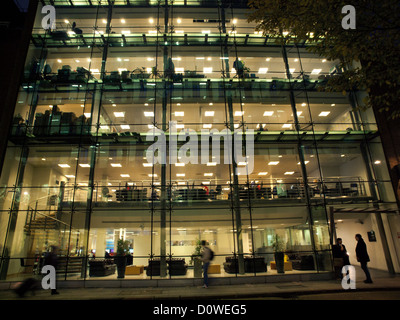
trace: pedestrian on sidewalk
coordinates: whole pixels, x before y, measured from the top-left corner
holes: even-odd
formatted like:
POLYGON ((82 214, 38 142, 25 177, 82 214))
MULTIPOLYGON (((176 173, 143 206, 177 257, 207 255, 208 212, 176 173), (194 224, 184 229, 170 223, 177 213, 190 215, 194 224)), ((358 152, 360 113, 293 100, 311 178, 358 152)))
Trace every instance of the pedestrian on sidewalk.
MULTIPOLYGON (((46 253, 44 260, 44 265, 49 265, 53 266, 55 270, 57 270, 58 264, 58 247, 53 245, 52 244, 50 251, 51 252, 46 253)), ((59 294, 59 292, 55 289, 51 289, 51 294, 54 295, 59 294)))
POLYGON ((206 288, 208 288, 208 268, 210 264, 211 258, 211 249, 206 246, 206 241, 203 240, 201 243, 202 247, 202 257, 201 259, 203 263, 203 267, 204 283, 203 287, 206 288))
POLYGON ((367 264, 370 260, 367 250, 366 244, 361 235, 356 233, 355 238, 357 242, 356 251, 357 261, 360 262, 362 270, 363 270, 366 276, 366 280, 363 282, 368 283, 373 283, 370 274, 367 264))

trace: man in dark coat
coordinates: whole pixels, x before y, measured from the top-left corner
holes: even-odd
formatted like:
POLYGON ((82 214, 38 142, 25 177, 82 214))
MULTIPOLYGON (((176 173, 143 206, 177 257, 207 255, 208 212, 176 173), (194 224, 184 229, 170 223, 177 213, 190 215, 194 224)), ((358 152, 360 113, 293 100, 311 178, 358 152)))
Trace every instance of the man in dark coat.
MULTIPOLYGON (((53 266, 57 271, 58 263, 58 256, 57 258, 58 248, 55 246, 51 246, 51 248, 50 252, 46 253, 44 260, 44 265, 49 265, 53 266)), ((52 289, 51 292, 52 295, 59 294, 59 293, 56 289, 52 289)))
POLYGON ((365 273, 366 277, 365 283, 373 283, 370 274, 367 264, 370 260, 365 242, 360 234, 356 234, 355 238, 357 242, 356 251, 357 261, 361 263, 361 267, 365 273))
POLYGON ((334 261, 335 271, 337 279, 341 279, 341 273, 343 266, 348 265, 350 265, 349 257, 345 246, 344 246, 341 238, 338 238, 337 241, 336 245, 333 246, 332 249, 334 261))

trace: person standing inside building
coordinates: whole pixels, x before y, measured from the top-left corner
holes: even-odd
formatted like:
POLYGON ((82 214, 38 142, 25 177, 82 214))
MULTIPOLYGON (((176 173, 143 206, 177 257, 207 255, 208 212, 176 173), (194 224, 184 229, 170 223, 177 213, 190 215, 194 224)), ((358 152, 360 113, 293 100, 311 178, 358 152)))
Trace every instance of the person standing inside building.
POLYGON ((332 250, 334 261, 335 271, 337 279, 341 279, 341 271, 344 265, 350 265, 349 257, 345 246, 344 246, 341 238, 337 238, 337 244, 333 246, 332 250))
MULTIPOLYGON (((53 266, 57 271, 58 263, 58 258, 57 256, 58 252, 58 248, 55 246, 51 246, 51 250, 45 256, 44 261, 44 265, 49 265, 53 266)), ((51 292, 52 295, 59 294, 59 293, 56 289, 52 289, 51 292)))
POLYGON ((367 264, 370 260, 365 242, 360 234, 355 234, 355 238, 357 242, 356 251, 357 261, 361 263, 361 267, 365 273, 366 277, 365 283, 373 283, 370 274, 367 264))
POLYGON ((204 283, 203 287, 206 288, 208 288, 208 269, 211 259, 211 249, 206 246, 206 241, 203 240, 201 243, 202 247, 202 257, 203 267, 204 283))

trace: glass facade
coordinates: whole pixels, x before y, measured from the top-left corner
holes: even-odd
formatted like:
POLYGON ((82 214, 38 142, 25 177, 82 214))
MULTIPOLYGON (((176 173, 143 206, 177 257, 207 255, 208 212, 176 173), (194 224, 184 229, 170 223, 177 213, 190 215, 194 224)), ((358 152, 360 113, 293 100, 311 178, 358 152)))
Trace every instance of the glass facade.
MULTIPOLYGON (((19 279, 39 269, 42 255, 54 244, 60 248, 59 276, 64 279, 99 279, 90 262, 115 255, 118 239, 128 240, 134 266, 145 266, 137 275, 125 275, 132 279, 201 277, 192 258, 200 240, 206 240, 216 254, 213 264, 220 266, 219 275, 226 277, 246 275, 262 276, 275 273, 273 244, 276 234, 284 240, 288 265, 287 272, 329 272, 333 270, 331 252, 330 207, 369 206, 376 202, 391 203, 395 201, 373 115, 357 108, 356 95, 319 91, 329 77, 340 71, 335 61, 328 61, 307 51, 307 43, 289 43, 281 47, 271 38, 255 31, 255 25, 247 23, 245 2, 241 1, 115 1, 113 6, 107 1, 51 1, 57 9, 56 31, 48 32, 41 27, 43 16, 39 7, 17 101, 0 183, 0 245, 2 249, 1 280, 19 279), (200 149, 202 130, 221 132, 226 129, 251 134, 255 141, 252 159, 237 162, 224 146, 200 149), (167 150, 173 142, 172 125, 181 133, 175 142, 180 152, 175 156, 167 154, 165 164, 147 162, 146 153, 154 142, 148 138, 156 130, 164 131, 167 150), (193 133, 199 137, 188 152, 185 133, 193 133), (184 268, 174 266, 173 261, 184 259, 184 268), (184 161, 200 157, 204 150, 206 161, 184 161), (248 171, 250 160, 254 166, 248 171)), ((116 272, 101 278, 116 279, 116 272)))

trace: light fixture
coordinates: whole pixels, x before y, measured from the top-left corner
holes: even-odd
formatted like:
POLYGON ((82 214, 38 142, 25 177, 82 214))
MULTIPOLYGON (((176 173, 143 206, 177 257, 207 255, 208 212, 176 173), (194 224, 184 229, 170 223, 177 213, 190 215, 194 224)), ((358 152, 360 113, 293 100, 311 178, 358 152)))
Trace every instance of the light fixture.
POLYGON ((84 116, 87 118, 91 118, 91 113, 84 113, 84 116))
POLYGON ((322 112, 318 115, 321 117, 326 117, 331 113, 327 111, 326 112, 322 112))
POLYGON ((211 67, 204 67, 203 69, 203 73, 212 73, 213 72, 213 68, 211 67))
POLYGON ((378 160, 373 163, 377 165, 381 164, 381 162, 382 161, 378 160))
POLYGON ((278 165, 279 163, 279 161, 271 161, 267 164, 270 165, 278 165))
POLYGON ((210 30, 202 30, 202 34, 209 34, 210 32, 210 30))
POLYGON ((296 58, 295 60, 294 58, 294 62, 298 62, 300 60, 296 58))
POLYGON ((111 163, 110 165, 113 167, 122 167, 122 165, 118 163, 111 163))
POLYGON ((285 124, 281 127, 284 128, 292 128, 292 124, 285 124))
POLYGON ((215 166, 218 164, 215 162, 209 162, 208 161, 207 166, 215 166))
POLYGON ((184 112, 182 111, 176 111, 175 114, 175 116, 184 116, 184 112))
POLYGON ((266 60, 268 63, 271 59, 272 58, 266 58, 266 60))
POLYGON ((269 116, 267 117, 273 116, 274 112, 275 111, 265 111, 263 116, 269 116))
POLYGON ((233 21, 233 24, 237 24, 237 19, 233 19, 232 23, 233 21))
POLYGON ((293 68, 289 69, 289 70, 291 74, 295 72, 296 69, 294 68, 293 68))
POLYGON ((243 116, 244 112, 245 111, 236 111, 234 114, 234 116, 243 116))
POLYGON ((58 63, 62 63, 62 60, 60 59, 57 60, 58 63))
POLYGON ((206 129, 211 129, 212 128, 212 124, 203 124, 203 128, 206 129))
POLYGON ((145 117, 154 117, 154 112, 147 112, 145 111, 144 113, 145 117))
POLYGON ((290 171, 286 172, 285 171, 284 175, 292 175, 296 172, 290 171))
POLYGON ((65 177, 70 178, 75 178, 75 176, 73 175, 65 175, 65 177))
POLYGON ((315 75, 321 73, 322 69, 313 69, 311 73, 311 74, 315 75))
POLYGON ((259 172, 258 175, 260 176, 264 176, 268 174, 268 172, 259 172))
MULTIPOLYGON (((304 164, 307 164, 311 161, 304 161, 304 164)), ((302 162, 298 162, 297 165, 300 165, 301 163, 302 162)))
POLYGON ((308 105, 306 103, 301 103, 303 104, 300 106, 304 107, 308 105))
POLYGON ((213 173, 204 173, 204 176, 208 176, 209 177, 213 176, 213 173))
POLYGON ((184 167, 185 165, 185 163, 175 163, 175 166, 178 167, 184 167))
POLYGON ((149 23, 153 24, 154 23, 154 19, 153 18, 149 18, 149 23))
POLYGON ((121 23, 125 24, 126 22, 126 20, 125 19, 121 19, 121 23))
POLYGON ((143 167, 151 167, 154 165, 151 163, 143 163, 143 167))
POLYGON ((213 111, 205 111, 205 116, 209 117, 210 116, 214 116, 215 112, 213 111))
POLYGON ((79 164, 80 167, 85 168, 89 168, 90 166, 90 164, 79 164))
POLYGON ((157 177, 157 174, 148 174, 149 177, 157 177))
POLYGON ((208 185, 211 183, 208 181, 203 181, 202 184, 204 185, 208 185))
POLYGON ((125 112, 114 112, 114 116, 117 118, 120 118, 125 116, 125 112))
POLYGON ((331 104, 331 107, 335 107, 337 105, 335 104, 331 104))
POLYGON ((58 164, 59 167, 64 168, 69 168, 71 167, 67 164, 58 164))
POLYGON ((121 177, 126 178, 131 176, 128 174, 120 174, 121 177))
POLYGON ((183 22, 182 21, 179 17, 177 20, 178 25, 179 24, 183 22))
POLYGON ((259 69, 258 73, 261 74, 267 74, 268 70, 268 68, 259 68, 259 69))
POLYGON ((107 130, 109 130, 110 129, 108 125, 100 125, 100 129, 107 130))
POLYGON ((42 161, 46 161, 46 158, 42 158, 42 161))
POLYGON ((178 177, 185 177, 185 174, 183 173, 179 173, 175 175, 178 177))
POLYGON ((65 23, 68 24, 70 23, 69 20, 64 20, 65 23))
POLYGON ((129 30, 123 30, 122 29, 121 34, 127 35, 131 33, 131 31, 129 30))
POLYGON ((328 60, 324 59, 323 58, 322 63, 324 63, 328 60))
POLYGON ((128 130, 130 129, 130 126, 128 125, 120 125, 121 129, 128 130))

